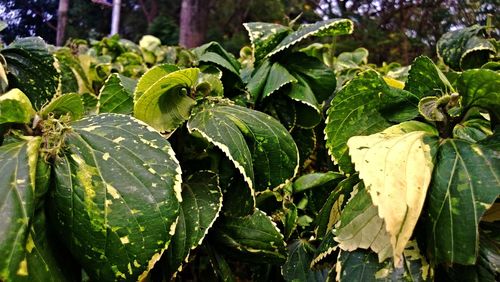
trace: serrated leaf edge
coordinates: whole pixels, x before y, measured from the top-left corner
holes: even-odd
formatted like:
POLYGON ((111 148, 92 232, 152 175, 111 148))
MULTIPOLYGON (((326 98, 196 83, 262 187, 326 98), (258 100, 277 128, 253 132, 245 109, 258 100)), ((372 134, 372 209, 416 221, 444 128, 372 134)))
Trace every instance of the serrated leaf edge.
MULTIPOLYGON (((283 46, 268 53, 265 57, 265 58, 269 58, 274 55, 284 50, 289 48, 302 41, 326 29, 332 28, 336 25, 340 23, 344 23, 346 22, 350 23, 350 27, 348 32, 345 34, 349 34, 353 32, 354 28, 353 22, 351 20, 347 19, 340 19, 336 21, 332 21, 331 23, 321 27, 316 30, 305 35, 299 38, 287 45, 283 46)), ((289 33, 292 34, 294 33, 289 33)))
POLYGON ((197 132, 199 133, 208 141, 213 144, 217 147, 232 161, 236 168, 240 173, 243 176, 244 180, 248 185, 251 191, 252 196, 254 199, 253 207, 255 208, 255 191, 253 187, 253 183, 249 176, 247 175, 243 166, 237 161, 233 158, 230 152, 228 147, 225 144, 215 141, 211 138, 208 135, 198 128, 192 128, 188 122, 188 130, 191 134, 193 132, 197 132))

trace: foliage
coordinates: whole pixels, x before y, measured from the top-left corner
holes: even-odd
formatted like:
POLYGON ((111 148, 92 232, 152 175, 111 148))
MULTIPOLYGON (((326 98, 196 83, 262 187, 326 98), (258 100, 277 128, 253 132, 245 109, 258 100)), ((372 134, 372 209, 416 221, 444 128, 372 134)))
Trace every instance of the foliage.
POLYGON ((494 67, 498 62, 497 43, 477 26, 455 31, 441 38, 439 51, 445 65, 437 65, 426 56, 417 57, 410 66, 368 64, 368 49, 361 48, 332 57, 330 47, 313 41, 350 34, 354 23, 346 18, 306 24, 246 23, 252 46, 243 48, 238 59, 215 41, 190 50, 162 45, 157 37, 145 35, 138 44, 114 36, 97 41, 73 40, 67 47, 51 48, 38 38, 22 38, 1 50, 0 142, 0 217, 0 281, 98 281, 131 280, 155 281, 199 279, 233 281, 337 281, 423 281, 465 278, 475 281, 495 281, 498 277, 500 168, 499 141, 500 75, 494 67))

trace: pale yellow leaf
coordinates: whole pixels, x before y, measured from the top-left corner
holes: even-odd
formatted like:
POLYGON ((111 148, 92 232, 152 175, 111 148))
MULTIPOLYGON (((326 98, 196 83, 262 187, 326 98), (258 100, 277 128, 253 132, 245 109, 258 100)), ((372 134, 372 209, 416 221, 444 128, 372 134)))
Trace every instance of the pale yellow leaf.
POLYGON ((360 177, 364 182, 374 205, 378 207, 378 214, 384 221, 390 237, 395 265, 401 265, 401 256, 420 215, 430 181, 433 168, 431 146, 424 142, 424 137, 433 135, 427 129, 427 125, 414 122, 408 122, 391 127, 380 133, 367 136, 358 136, 350 138, 348 142, 349 151, 351 158, 360 177))

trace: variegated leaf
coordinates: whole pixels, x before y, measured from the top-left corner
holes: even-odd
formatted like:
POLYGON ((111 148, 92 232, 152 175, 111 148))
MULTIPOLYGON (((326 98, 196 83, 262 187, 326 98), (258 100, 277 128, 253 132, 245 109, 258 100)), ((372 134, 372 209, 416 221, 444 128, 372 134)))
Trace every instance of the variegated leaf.
POLYGON ((182 269, 182 264, 187 261, 191 250, 201 244, 212 225, 218 217, 222 206, 222 193, 219 186, 217 174, 207 171, 200 171, 188 177, 183 184, 182 198, 183 200, 180 207, 179 218, 176 226, 176 230, 169 247, 164 255, 167 269, 166 277, 171 277, 182 269))
POLYGON ((168 246, 175 229, 181 198, 181 172, 180 167, 168 142, 152 128, 129 116, 114 114, 102 114, 82 119, 72 124, 71 130, 64 134, 64 151, 56 158, 54 166, 54 186, 51 192, 50 214, 56 225, 60 240, 64 243, 93 280, 140 280, 146 276, 168 246))

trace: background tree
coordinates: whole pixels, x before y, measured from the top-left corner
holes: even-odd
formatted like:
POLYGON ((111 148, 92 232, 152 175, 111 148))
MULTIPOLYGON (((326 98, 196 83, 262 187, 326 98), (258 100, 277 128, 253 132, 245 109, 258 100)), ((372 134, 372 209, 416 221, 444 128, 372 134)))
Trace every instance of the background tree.
MULTIPOLYGON (((437 39, 448 29, 477 23, 485 24, 487 13, 494 14, 494 23, 499 23, 499 15, 495 13, 499 0, 356 0, 207 0, 122 0, 120 31, 121 36, 137 42, 143 34, 151 34, 160 38, 163 44, 175 45, 180 44, 190 47, 214 40, 219 41, 231 52, 237 53, 241 45, 248 44, 247 34, 242 25, 243 22, 262 21, 288 24, 290 20, 300 15, 299 23, 313 22, 320 19, 345 17, 355 21, 356 27, 353 36, 342 38, 335 44, 335 52, 350 51, 361 46, 370 46, 370 61, 379 64, 392 61, 408 64, 416 56, 422 53, 434 57, 437 39), (181 12, 181 6, 186 8, 181 12)), ((39 35, 50 43, 56 44, 57 10, 59 0, 0 0, 0 19, 10 24, 1 34, 3 41, 10 42, 17 36, 39 35)), ((109 34, 111 8, 87 1, 72 1, 68 11, 68 18, 65 36, 63 42, 69 38, 84 38, 99 39, 109 34)))

